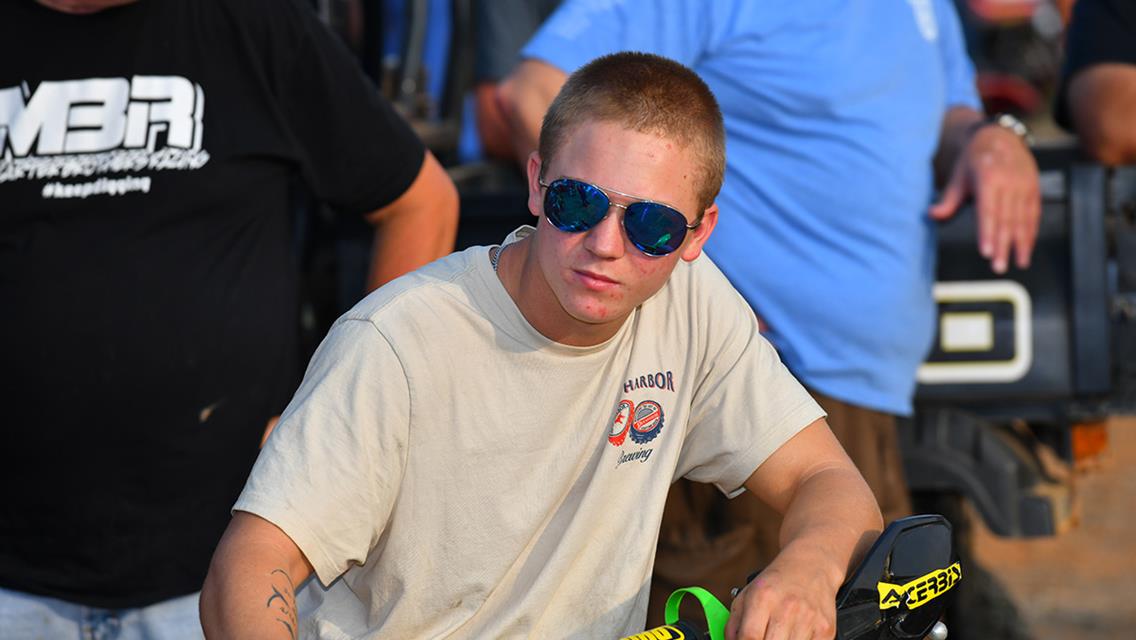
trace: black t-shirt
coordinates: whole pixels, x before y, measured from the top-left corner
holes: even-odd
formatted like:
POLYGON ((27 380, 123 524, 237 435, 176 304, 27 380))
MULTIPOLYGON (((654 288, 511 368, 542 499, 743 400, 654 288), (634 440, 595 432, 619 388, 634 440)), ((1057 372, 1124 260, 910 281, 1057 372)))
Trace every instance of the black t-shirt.
POLYGON ((199 589, 214 547, 250 469, 266 422, 291 396, 297 365, 296 289, 287 201, 288 179, 297 172, 317 196, 346 212, 363 213, 390 203, 407 189, 422 165, 425 150, 410 129, 372 89, 348 54, 299 2, 275 0, 148 0, 90 15, 66 15, 22 0, 0 3, 0 358, 0 586, 101 607, 137 607, 199 589))
POLYGON ((1064 128, 1072 130, 1073 124, 1067 101, 1068 84, 1078 72, 1092 65, 1104 63, 1119 63, 1136 64, 1136 0, 1077 0, 1074 6, 1066 41, 1066 57, 1056 101, 1055 119, 1064 128))

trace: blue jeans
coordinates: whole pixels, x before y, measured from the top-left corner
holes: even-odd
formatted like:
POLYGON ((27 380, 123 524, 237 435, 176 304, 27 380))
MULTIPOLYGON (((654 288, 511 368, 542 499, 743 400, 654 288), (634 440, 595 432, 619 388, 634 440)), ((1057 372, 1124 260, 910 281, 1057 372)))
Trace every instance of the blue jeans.
POLYGON ((0 588, 0 637, 13 640, 165 640, 200 639, 204 636, 199 622, 197 593, 168 600, 145 607, 130 609, 105 609, 89 607, 59 600, 0 588))

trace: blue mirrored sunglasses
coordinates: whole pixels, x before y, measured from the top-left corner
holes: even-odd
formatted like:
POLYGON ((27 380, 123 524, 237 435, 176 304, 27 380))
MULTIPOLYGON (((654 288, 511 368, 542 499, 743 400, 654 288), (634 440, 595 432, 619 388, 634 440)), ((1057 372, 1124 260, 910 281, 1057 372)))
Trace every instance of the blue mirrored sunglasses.
POLYGON ((607 191, 633 200, 637 197, 609 189, 606 191, 598 186, 570 178, 559 178, 550 183, 538 180, 539 184, 546 189, 544 200, 544 211, 546 219, 559 230, 573 233, 584 232, 594 227, 607 216, 612 206, 624 209, 623 225, 629 239, 636 248, 649 256, 664 256, 673 252, 681 246, 688 230, 696 229, 702 221, 702 214, 692 224, 688 224, 685 216, 673 208, 664 204, 647 200, 640 200, 624 205, 611 202, 607 191))

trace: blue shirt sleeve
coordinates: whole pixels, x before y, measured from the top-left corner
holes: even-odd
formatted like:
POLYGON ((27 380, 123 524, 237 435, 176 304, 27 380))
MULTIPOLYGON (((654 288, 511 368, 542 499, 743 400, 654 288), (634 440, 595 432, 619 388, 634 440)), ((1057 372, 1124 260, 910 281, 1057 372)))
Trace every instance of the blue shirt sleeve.
POLYGON ((967 52, 959 18, 953 2, 946 0, 936 0, 939 29, 939 43, 944 66, 946 85, 946 107, 965 106, 983 112, 983 107, 977 91, 974 66, 967 52))
POLYGON ((566 0, 526 45, 522 51, 522 58, 541 60, 570 73, 589 61, 602 55, 623 51, 638 51, 652 53, 673 59, 693 68, 710 46, 712 22, 723 15, 732 2, 684 2, 649 0, 566 0))

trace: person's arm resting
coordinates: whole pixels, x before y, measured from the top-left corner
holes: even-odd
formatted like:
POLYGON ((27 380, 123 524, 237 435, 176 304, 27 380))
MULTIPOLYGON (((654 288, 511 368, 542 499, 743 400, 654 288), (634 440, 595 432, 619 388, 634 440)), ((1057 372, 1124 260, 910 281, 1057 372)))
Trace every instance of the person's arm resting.
POLYGON ((770 565, 733 600, 726 638, 804 637, 829 638, 835 634, 835 595, 849 571, 868 549, 882 530, 882 519, 876 500, 859 472, 845 453, 823 419, 818 419, 776 450, 745 482, 746 489, 784 515, 780 536, 781 551, 770 565))
POLYGON ((368 214, 367 219, 376 229, 367 286, 370 291, 401 275, 446 255, 453 250, 457 231, 458 215, 458 194, 453 182, 435 157, 427 151, 419 173, 408 189, 392 203, 368 214))
POLYGON ((545 113, 567 78, 564 71, 544 61, 528 59, 520 63, 516 68, 497 88, 497 98, 501 112, 508 119, 513 142, 516 161, 523 166, 532 151, 537 149, 540 130, 545 113))
POLYGON ((305 556, 287 534, 268 521, 249 513, 237 511, 225 532, 213 557, 200 597, 200 613, 203 630, 208 638, 295 639, 299 637, 295 592, 313 571, 305 556))
POLYGON ((1109 165, 1136 164, 1136 65, 1119 63, 1104 63, 1090 66, 1079 72, 1071 79, 1068 90, 1068 105, 1075 129, 1085 150, 1101 163, 1109 165))

